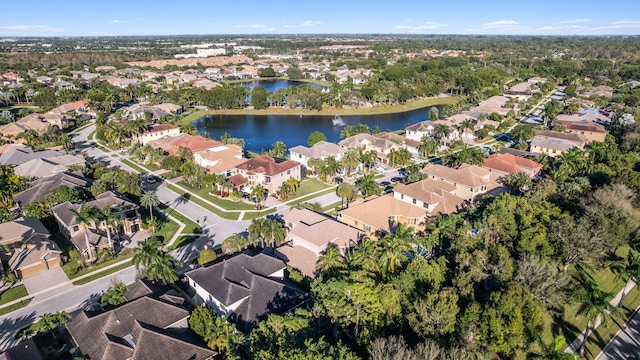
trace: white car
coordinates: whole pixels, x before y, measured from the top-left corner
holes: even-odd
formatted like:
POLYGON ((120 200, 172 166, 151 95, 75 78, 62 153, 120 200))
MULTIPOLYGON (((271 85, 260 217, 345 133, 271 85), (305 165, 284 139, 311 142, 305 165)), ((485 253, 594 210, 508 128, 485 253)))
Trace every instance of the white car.
POLYGON ((386 173, 387 171, 384 167, 380 166, 377 166, 373 169, 376 171, 382 173, 386 173))

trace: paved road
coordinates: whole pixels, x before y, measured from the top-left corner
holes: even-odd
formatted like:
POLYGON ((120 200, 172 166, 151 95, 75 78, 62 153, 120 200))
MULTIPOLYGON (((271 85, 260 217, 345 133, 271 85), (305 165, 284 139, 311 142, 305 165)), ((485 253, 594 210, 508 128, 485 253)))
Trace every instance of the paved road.
MULTIPOLYGON (((618 332, 605 347, 595 360, 627 360, 640 359, 640 317, 639 312, 640 308, 637 308, 624 327, 618 331, 618 332)), ((610 326, 617 326, 614 324, 610 324, 610 326)))
MULTIPOLYGON (((245 231, 250 223, 250 221, 236 221, 224 219, 195 203, 183 197, 159 183, 152 184, 144 184, 146 190, 155 189, 160 200, 172 209, 174 209, 193 221, 198 222, 203 227, 204 233, 199 239, 187 245, 172 252, 172 255, 184 263, 190 263, 197 255, 202 250, 205 245, 212 247, 220 245, 224 239, 232 235, 245 231)), ((105 163, 110 167, 117 167, 132 172, 137 173, 139 172, 118 160, 125 155, 113 157, 97 148, 90 145, 87 140, 88 136, 95 128, 95 126, 90 126, 78 133, 74 138, 77 148, 86 152, 88 156, 92 157, 105 163)))
POLYGON ((84 308, 87 304, 91 303, 113 284, 113 282, 120 282, 128 284, 134 282, 136 277, 136 271, 134 267, 128 268, 86 284, 64 289, 49 298, 40 300, 34 299, 30 304, 25 307, 0 317, 0 352, 17 344, 19 340, 15 339, 15 335, 22 329, 28 326, 37 320, 40 315, 47 313, 53 313, 63 310, 70 312, 84 308))

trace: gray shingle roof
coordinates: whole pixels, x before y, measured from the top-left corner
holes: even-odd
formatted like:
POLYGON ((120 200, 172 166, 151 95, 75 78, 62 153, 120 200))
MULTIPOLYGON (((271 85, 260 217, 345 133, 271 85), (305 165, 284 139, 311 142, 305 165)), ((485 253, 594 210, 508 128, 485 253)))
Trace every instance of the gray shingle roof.
POLYGON ((52 150, 46 150, 38 152, 34 152, 29 148, 25 148, 23 149, 18 149, 8 152, 4 154, 0 155, 0 165, 7 165, 16 166, 27 162, 31 160, 40 158, 41 159, 49 158, 64 155, 64 153, 58 151, 52 150))
POLYGON ((237 324, 237 328, 246 333, 261 320, 271 313, 281 313, 300 303, 304 296, 303 292, 274 279, 268 278, 274 273, 285 268, 285 264, 280 260, 263 253, 254 256, 244 253, 225 261, 206 267, 190 271, 185 275, 226 306, 233 304, 241 300, 245 299, 229 319, 237 324))
POLYGON ((324 141, 320 141, 310 148, 301 145, 290 148, 290 152, 294 152, 302 155, 306 157, 311 158, 322 159, 331 156, 335 157, 340 154, 344 153, 346 150, 334 143, 324 141))
POLYGON ((215 355, 213 351, 204 347, 199 343, 187 340, 194 337, 189 328, 177 328, 173 326, 189 317, 188 311, 177 306, 147 297, 142 297, 110 311, 98 314, 82 312, 67 325, 68 330, 82 353, 94 359, 207 359, 215 355), (130 344, 125 338, 129 339, 134 345, 130 344))
POLYGON ((70 188, 74 188, 79 190, 87 187, 89 183, 89 180, 84 178, 81 174, 75 173, 63 172, 52 176, 36 180, 31 183, 29 188, 19 193, 14 195, 14 199, 19 205, 26 204, 36 201, 43 202, 47 194, 61 186, 66 186, 70 188))

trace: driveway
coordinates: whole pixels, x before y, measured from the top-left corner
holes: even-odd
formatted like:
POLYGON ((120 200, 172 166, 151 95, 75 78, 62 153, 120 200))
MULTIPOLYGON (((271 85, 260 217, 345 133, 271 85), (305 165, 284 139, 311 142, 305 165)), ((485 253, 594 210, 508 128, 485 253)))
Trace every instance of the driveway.
POLYGON ((73 286, 70 280, 69 280, 61 267, 55 267, 35 275, 24 278, 21 282, 25 287, 29 295, 36 295, 36 298, 46 297, 48 292, 61 292, 72 288, 73 286))

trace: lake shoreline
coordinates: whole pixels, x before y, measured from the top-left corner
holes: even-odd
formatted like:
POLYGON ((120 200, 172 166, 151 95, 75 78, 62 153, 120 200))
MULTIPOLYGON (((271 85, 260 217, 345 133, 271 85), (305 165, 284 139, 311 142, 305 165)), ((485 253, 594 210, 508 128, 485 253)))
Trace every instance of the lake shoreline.
POLYGON ((302 115, 327 116, 336 116, 334 115, 347 116, 353 115, 357 116, 376 115, 402 113, 432 106, 438 106, 456 103, 459 99, 457 96, 439 98, 435 97, 408 101, 404 104, 400 104, 385 106, 381 106, 366 108, 326 108, 321 110, 301 109, 271 108, 262 110, 248 109, 203 110, 194 112, 181 120, 181 124, 190 124, 208 115, 283 115, 298 116, 302 115))

